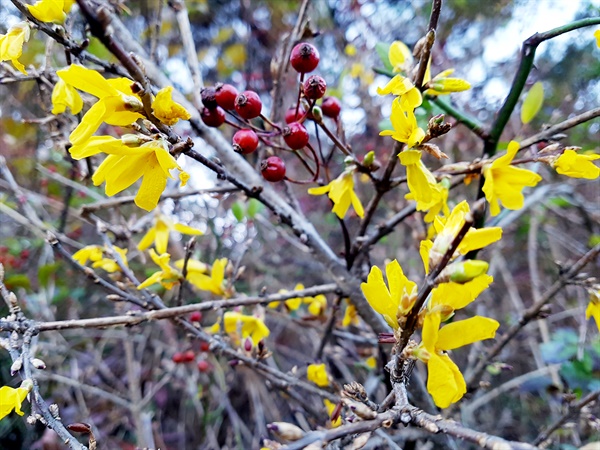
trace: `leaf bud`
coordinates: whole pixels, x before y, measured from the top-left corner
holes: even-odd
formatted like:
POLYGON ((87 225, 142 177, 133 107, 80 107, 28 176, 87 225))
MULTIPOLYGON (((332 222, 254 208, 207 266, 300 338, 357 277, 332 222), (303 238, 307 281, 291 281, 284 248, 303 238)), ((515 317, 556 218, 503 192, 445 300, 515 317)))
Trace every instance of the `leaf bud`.
POLYGON ((12 376, 13 376, 18 372, 20 371, 23 365, 23 361, 21 356, 19 356, 12 364, 10 368, 11 377, 12 376))
POLYGON ((312 109, 312 113, 314 120, 318 123, 322 122, 323 118, 323 116, 322 109, 318 106, 314 106, 312 109))
POLYGON ((301 439, 304 435, 304 431, 297 426, 289 423, 283 422, 274 422, 267 425, 268 429, 279 437, 286 440, 291 441, 295 441, 301 439))
POLYGON ((31 361, 32 366, 36 368, 41 370, 46 369, 46 365, 44 361, 40 359, 36 358, 32 358, 31 361))
POLYGON ((363 419, 368 420, 374 419, 377 415, 377 413, 363 403, 360 403, 347 398, 342 399, 342 401, 351 411, 359 417, 363 419))

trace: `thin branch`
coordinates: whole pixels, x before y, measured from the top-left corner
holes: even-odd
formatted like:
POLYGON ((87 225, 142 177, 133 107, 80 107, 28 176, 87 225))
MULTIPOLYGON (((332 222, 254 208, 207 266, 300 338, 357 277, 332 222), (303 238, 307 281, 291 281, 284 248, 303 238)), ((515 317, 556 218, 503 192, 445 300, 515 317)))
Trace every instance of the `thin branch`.
POLYGON ((431 50, 435 41, 436 30, 441 12, 442 0, 433 0, 432 7, 425 44, 420 57, 419 65, 417 74, 414 80, 414 85, 422 91, 423 86, 423 82, 431 54, 431 50))

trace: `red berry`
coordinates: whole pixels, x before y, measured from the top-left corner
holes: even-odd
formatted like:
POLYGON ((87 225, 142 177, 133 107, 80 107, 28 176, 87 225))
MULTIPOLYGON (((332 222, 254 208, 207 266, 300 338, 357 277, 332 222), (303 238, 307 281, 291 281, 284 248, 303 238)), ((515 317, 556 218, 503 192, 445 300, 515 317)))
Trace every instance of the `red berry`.
POLYGON ((328 97, 323 100, 321 107, 323 114, 326 116, 334 119, 338 117, 341 111, 341 102, 335 97, 328 97))
POLYGON ((245 91, 238 95, 235 100, 235 110, 242 118, 247 119, 252 119, 259 116, 261 112, 262 108, 262 103, 259 96, 256 92, 252 91, 245 91))
POLYGON ((184 351, 183 356, 184 362, 190 362, 194 361, 195 357, 195 354, 193 350, 189 350, 185 352, 184 351))
POLYGON ((238 91, 233 85, 227 84, 218 83, 215 87, 216 92, 215 96, 216 102, 219 106, 227 110, 235 110, 235 100, 238 95, 238 91))
POLYGON ((215 88, 211 87, 205 87, 201 89, 201 99, 204 106, 205 107, 211 110, 217 108, 218 105, 216 99, 216 92, 215 88))
POLYGON ((290 57, 290 63, 295 70, 300 73, 307 73, 313 71, 318 65, 320 58, 318 50, 312 45, 308 43, 298 43, 292 50, 290 57))
POLYGON ((201 110, 201 117, 204 124, 210 127, 218 127, 222 125, 225 121, 225 113, 223 109, 219 107, 212 109, 206 107, 201 110))
POLYGON ((198 370, 203 373, 209 372, 210 371, 212 367, 210 363, 207 361, 203 359, 199 361, 198 360, 197 366, 198 370))
POLYGON ((298 108, 298 112, 296 115, 296 108, 295 106, 288 109, 285 114, 285 121, 288 125, 290 123, 299 121, 303 117, 305 112, 303 108, 303 107, 298 108))
POLYGON ((236 132, 233 137, 233 147, 234 151, 244 154, 249 154, 254 152, 257 148, 259 143, 259 139, 257 135, 253 130, 249 129, 241 129, 236 132))
POLYGON ((210 344, 207 342, 202 341, 200 344, 200 351, 204 352, 208 352, 210 349, 210 344))
POLYGON ((261 173, 265 179, 271 182, 275 182, 282 181, 285 177, 286 170, 285 165, 282 159, 276 156, 271 156, 261 162, 261 173))
POLYGON ((282 133, 284 140, 288 146, 292 149, 296 150, 300 149, 304 147, 308 144, 309 140, 309 135, 305 127, 301 124, 297 122, 291 122, 288 126, 284 128, 282 133))
POLYGON ((177 352, 173 354, 172 359, 173 362, 179 364, 179 363, 183 363, 185 360, 184 353, 180 352, 177 352))
POLYGON ((29 257, 30 253, 31 252, 27 249, 25 249, 21 251, 20 256, 21 259, 27 259, 29 257))
POLYGON ((202 319, 202 313, 199 311, 195 311, 190 314, 189 320, 193 322, 200 322, 202 319))
POLYGON ((305 97, 312 100, 315 100, 323 97, 326 91, 327 87, 325 80, 321 77, 317 75, 313 75, 304 81, 303 88, 305 97))

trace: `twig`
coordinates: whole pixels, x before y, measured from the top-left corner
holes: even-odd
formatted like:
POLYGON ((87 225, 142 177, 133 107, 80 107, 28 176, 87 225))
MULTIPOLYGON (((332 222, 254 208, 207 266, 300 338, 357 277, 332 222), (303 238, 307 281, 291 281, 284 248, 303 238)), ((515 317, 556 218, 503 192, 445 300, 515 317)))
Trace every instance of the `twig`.
POLYGON ((480 378, 489 362, 519 333, 522 328, 532 320, 536 318, 544 306, 571 280, 591 261, 595 259, 600 252, 600 243, 590 250, 577 261, 543 294, 541 298, 525 311, 516 323, 507 330, 488 351, 471 372, 464 377, 468 388, 472 391, 476 389, 480 378))
POLYGON ((414 85, 422 91, 423 86, 423 82, 431 54, 431 50, 435 40, 436 29, 437 27, 441 11, 442 4, 442 0, 433 0, 432 7, 425 44, 422 51, 417 74, 414 80, 414 85))
POLYGON ((539 434, 533 442, 533 445, 540 445, 545 441, 557 430, 584 407, 600 398, 600 389, 593 391, 575 403, 568 405, 568 411, 545 430, 539 434))

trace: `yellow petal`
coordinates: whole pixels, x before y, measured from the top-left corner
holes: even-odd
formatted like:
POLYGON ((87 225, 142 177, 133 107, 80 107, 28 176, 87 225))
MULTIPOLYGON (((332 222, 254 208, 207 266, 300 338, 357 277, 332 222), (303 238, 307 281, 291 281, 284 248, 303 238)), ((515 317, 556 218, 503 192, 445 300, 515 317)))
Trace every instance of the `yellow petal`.
POLYGON ((433 354, 427 363, 428 371, 427 390, 431 395, 437 407, 446 408, 451 404, 459 400, 466 391, 466 387, 464 380, 458 368, 450 359, 447 355, 442 355, 433 354))
POLYGON ((53 106, 52 114, 63 114, 68 106, 71 110, 71 114, 78 114, 81 110, 83 106, 83 101, 80 95, 73 87, 69 85, 63 80, 60 77, 53 89, 51 98, 53 106))
POLYGON ((72 64, 66 69, 59 70, 55 73, 68 84, 78 89, 100 98, 117 95, 119 94, 117 90, 109 84, 107 80, 97 71, 89 69, 77 64, 72 64))
POLYGON ((142 182, 134 201, 137 206, 147 211, 153 210, 157 205, 161 195, 165 189, 167 184, 167 178, 155 157, 147 159, 147 160, 147 165, 144 169, 142 182))
POLYGON ((103 100, 99 100, 85 114, 80 123, 70 135, 69 138, 70 142, 74 145, 80 144, 88 140, 96 131, 104 120, 104 117, 107 112, 107 105, 103 100))
POLYGON ((179 119, 188 120, 191 118, 190 113, 181 105, 173 101, 172 94, 173 86, 169 86, 160 90, 152 104, 153 113, 160 121, 170 126, 174 125, 179 119))
POLYGON ((438 339, 436 348, 440 350, 452 350, 479 341, 493 338, 499 326, 498 321, 485 317, 476 316, 467 319, 450 323, 439 330, 438 339))
POLYGON ((327 373, 325 364, 323 363, 321 364, 310 364, 307 368, 307 379, 315 384, 320 387, 325 387, 329 386, 329 378, 327 373))
POLYGON ((32 16, 43 22, 52 22, 62 24, 66 18, 66 15, 63 9, 64 7, 64 0, 41 0, 32 5, 27 5, 27 7, 32 16))
POLYGON ((203 232, 200 230, 180 223, 176 223, 173 228, 180 233, 188 235, 203 235, 203 232))

